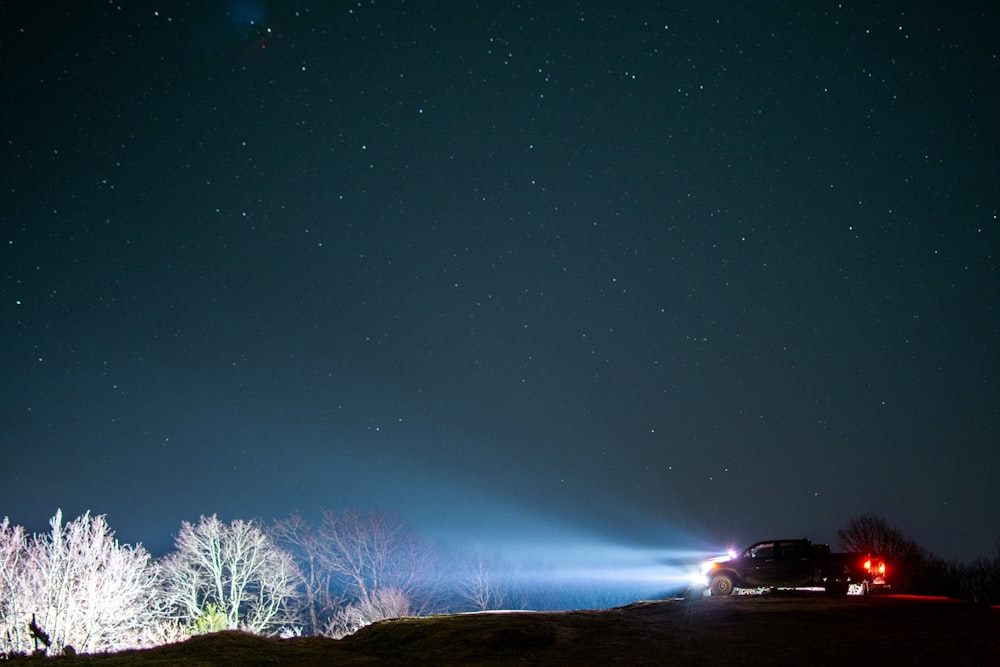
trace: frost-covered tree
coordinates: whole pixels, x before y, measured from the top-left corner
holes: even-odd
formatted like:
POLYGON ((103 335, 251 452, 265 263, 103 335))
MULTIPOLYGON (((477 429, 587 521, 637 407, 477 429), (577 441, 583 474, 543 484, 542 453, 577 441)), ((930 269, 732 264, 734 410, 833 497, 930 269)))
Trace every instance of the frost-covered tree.
POLYGON ((228 629, 239 629, 261 634, 278 634, 282 628, 295 622, 298 574, 296 564, 289 553, 277 547, 265 533, 252 522, 239 520, 226 524, 213 515, 209 517, 202 516, 196 525, 185 521, 175 541, 176 551, 164 558, 162 564, 167 598, 176 617, 194 627, 206 625, 205 615, 223 615, 228 629))
POLYGON ((6 518, 0 526, 0 563, 3 567, 0 583, 0 610, 2 614, 0 642, 5 652, 26 652, 35 648, 27 626, 32 620, 51 637, 50 652, 59 652, 69 645, 79 652, 111 651, 151 645, 162 617, 156 565, 142 546, 119 545, 103 516, 92 516, 88 513, 63 525, 61 509, 50 521, 51 532, 26 538, 23 528, 12 526, 6 518))
POLYGON ((29 639, 26 619, 30 619, 30 612, 26 612, 25 606, 29 601, 24 599, 23 589, 21 579, 27 543, 23 527, 11 525, 6 516, 0 526, 0 654, 25 651, 28 646, 29 639))

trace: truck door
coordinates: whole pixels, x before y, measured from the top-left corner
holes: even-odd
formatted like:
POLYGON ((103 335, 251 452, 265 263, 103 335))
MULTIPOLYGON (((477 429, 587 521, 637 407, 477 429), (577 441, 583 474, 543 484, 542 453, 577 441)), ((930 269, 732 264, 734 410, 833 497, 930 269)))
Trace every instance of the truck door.
POLYGON ((813 565, 812 557, 807 543, 803 541, 784 541, 776 543, 775 566, 777 586, 805 586, 812 583, 813 565))
POLYGON ((775 561, 775 545, 772 541, 755 545, 746 550, 744 562, 746 563, 745 572, 746 583, 751 586, 772 586, 776 576, 775 561))

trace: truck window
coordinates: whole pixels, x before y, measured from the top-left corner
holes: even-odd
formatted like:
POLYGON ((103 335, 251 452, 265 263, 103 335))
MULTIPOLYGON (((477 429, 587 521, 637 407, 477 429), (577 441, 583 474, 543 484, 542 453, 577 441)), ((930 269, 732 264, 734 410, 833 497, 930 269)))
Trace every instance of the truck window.
POLYGON ((764 559, 774 557, 774 543, 764 543, 753 547, 749 550, 751 558, 764 559))
POLYGON ((804 545, 800 542, 784 542, 779 543, 780 551, 780 557, 789 560, 795 560, 800 559, 806 556, 804 545))

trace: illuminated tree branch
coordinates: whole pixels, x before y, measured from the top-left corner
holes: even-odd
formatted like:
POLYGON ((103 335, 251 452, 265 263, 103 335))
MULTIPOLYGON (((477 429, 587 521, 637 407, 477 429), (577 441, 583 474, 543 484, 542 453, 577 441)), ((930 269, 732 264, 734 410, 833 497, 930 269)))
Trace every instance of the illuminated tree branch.
POLYGON ((175 542, 176 551, 164 559, 163 564, 167 595, 178 618, 193 624, 206 613, 210 604, 224 615, 229 628, 265 634, 275 634, 294 620, 295 612, 292 603, 298 598, 295 584, 300 575, 290 554, 274 545, 264 532, 251 522, 237 520, 227 525, 214 516, 201 518, 196 526, 184 521, 175 542))

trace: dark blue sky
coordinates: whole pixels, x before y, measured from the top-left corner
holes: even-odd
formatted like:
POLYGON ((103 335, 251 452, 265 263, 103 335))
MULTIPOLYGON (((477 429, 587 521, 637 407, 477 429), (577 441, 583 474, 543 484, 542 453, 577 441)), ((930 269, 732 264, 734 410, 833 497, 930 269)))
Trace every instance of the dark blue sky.
POLYGON ((55 510, 107 513, 120 539, 166 550, 183 519, 272 517, 326 507, 388 510, 427 533, 513 540, 559 525, 598 536, 666 545, 737 545, 780 535, 836 541, 836 529, 861 512, 879 514, 934 552, 957 559, 992 555, 1000 539, 999 381, 1000 14, 987 2, 918 10, 906 2, 659 3, 285 2, 206 2, 77 3, 54 9, 27 2, 3 2, 0 299, 0 515, 37 530, 55 510))

